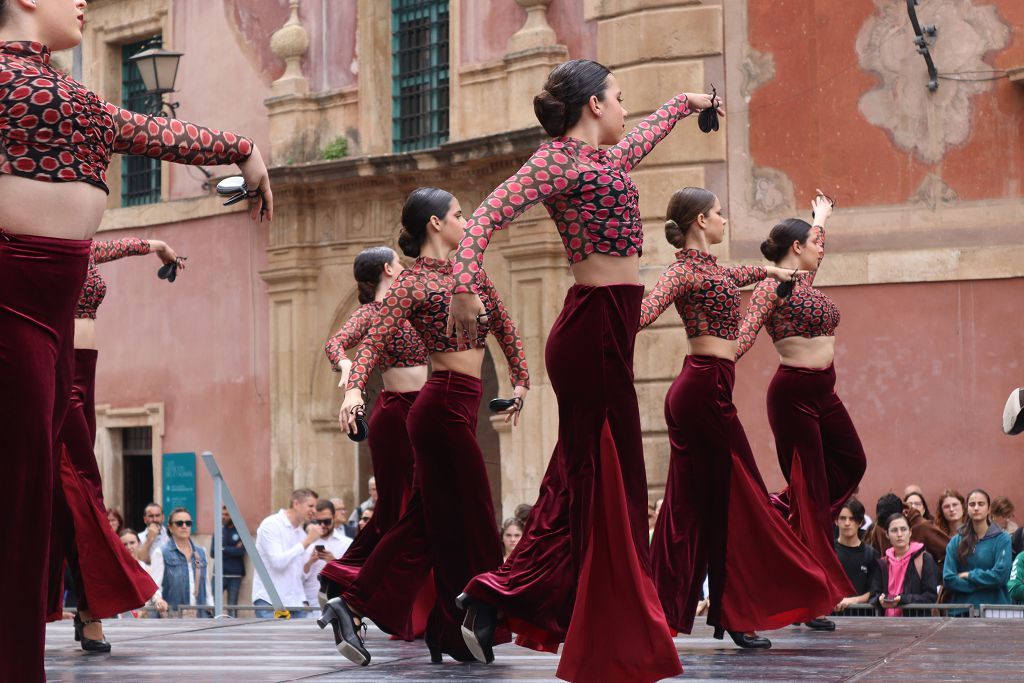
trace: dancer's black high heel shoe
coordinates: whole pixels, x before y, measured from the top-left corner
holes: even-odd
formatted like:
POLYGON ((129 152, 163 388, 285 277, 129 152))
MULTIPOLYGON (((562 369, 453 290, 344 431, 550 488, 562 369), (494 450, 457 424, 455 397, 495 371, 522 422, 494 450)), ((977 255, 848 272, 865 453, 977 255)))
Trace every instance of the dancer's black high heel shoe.
POLYGON ((84 634, 84 626, 95 623, 102 623, 98 620, 93 620, 83 621, 77 612, 74 617, 74 635, 76 642, 80 642, 83 650, 92 653, 109 653, 112 649, 110 643, 104 639, 98 640, 89 639, 84 634))
POLYGON ((439 644, 435 642, 429 634, 425 634, 424 638, 430 655, 431 663, 434 664, 438 664, 442 663, 442 653, 439 644))
POLYGON ((814 630, 823 631, 835 631, 836 627, 835 622, 825 617, 820 617, 804 623, 805 626, 814 630))
POLYGON ((497 624, 497 611, 489 605, 482 603, 463 593, 456 598, 456 605, 466 613, 461 629, 464 640, 469 650, 478 661, 487 664, 494 662, 493 647, 494 636, 497 624))
POLYGON ((326 603, 321 617, 317 622, 318 626, 324 630, 329 623, 333 628, 334 635, 338 652, 351 661, 361 666, 366 666, 370 663, 371 655, 365 647, 363 638, 359 633, 352 614, 341 598, 333 598, 326 603))
POLYGON ((743 633, 725 629, 719 625, 714 632, 714 638, 719 640, 723 639, 724 633, 728 633, 730 637, 738 647, 746 649, 767 649, 771 648, 771 641, 767 638, 759 636, 753 636, 743 633))

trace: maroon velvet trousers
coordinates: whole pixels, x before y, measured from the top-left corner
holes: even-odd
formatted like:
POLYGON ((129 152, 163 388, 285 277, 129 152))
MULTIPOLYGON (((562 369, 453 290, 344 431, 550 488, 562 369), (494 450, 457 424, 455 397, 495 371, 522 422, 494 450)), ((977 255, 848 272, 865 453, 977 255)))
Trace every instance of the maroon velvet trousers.
POLYGON ((90 242, 10 234, 0 230, 0 451, 3 467, 3 500, 11 518, 0 527, 0 545, 7 553, 0 565, 0 601, 9 617, 0 620, 0 682, 22 683, 45 680, 43 665, 47 585, 54 484, 60 456, 57 439, 71 393, 72 380, 74 312, 86 275, 90 242))
POLYGON ((520 645, 553 653, 565 641, 557 676, 570 681, 655 681, 683 671, 651 578, 648 551, 647 486, 638 407, 633 381, 632 358, 644 287, 638 285, 576 286, 569 288, 562 313, 553 326, 546 348, 546 368, 559 404, 559 437, 522 539, 500 569, 473 578, 465 592, 503 612, 520 645))
POLYGON ((771 504, 732 400, 736 363, 715 357, 690 355, 666 396, 665 410, 671 448, 671 458, 663 505, 652 538, 653 574, 670 626, 681 632, 690 633, 704 575, 709 576, 709 625, 742 632, 774 629, 827 614, 846 593, 829 582, 827 574, 813 552, 807 548, 771 504))
POLYGON ((48 610, 48 620, 61 620, 65 561, 71 570, 78 593, 80 610, 88 610, 93 619, 109 618, 144 605, 157 589, 156 584, 121 542, 107 521, 100 474, 94 451, 96 433, 95 418, 95 377, 97 354, 96 350, 74 349, 74 379, 69 408, 58 438, 63 447, 58 475, 54 488, 54 515, 50 546, 48 610))
POLYGON ((788 516, 791 527, 822 562, 832 582, 839 585, 846 585, 848 579, 835 554, 833 539, 834 518, 859 484, 866 468, 866 456, 855 428, 844 405, 835 392, 836 374, 832 365, 825 369, 810 369, 780 365, 767 392, 768 416, 775 438, 780 466, 789 486, 780 498, 788 503, 788 516))
MULTIPOLYGON (((472 576, 499 566, 502 554, 485 464, 475 435, 481 391, 481 380, 458 372, 438 371, 429 378, 409 412, 407 426, 415 457, 413 493, 400 520, 380 540, 353 581, 340 575, 344 601, 388 633, 411 639, 411 616, 419 591, 432 569, 437 598, 427 624, 426 638, 439 645, 442 652, 465 662, 473 659, 460 633, 464 613, 455 606, 455 599, 472 576)), ((508 631, 497 634, 496 643, 509 642, 508 631)))

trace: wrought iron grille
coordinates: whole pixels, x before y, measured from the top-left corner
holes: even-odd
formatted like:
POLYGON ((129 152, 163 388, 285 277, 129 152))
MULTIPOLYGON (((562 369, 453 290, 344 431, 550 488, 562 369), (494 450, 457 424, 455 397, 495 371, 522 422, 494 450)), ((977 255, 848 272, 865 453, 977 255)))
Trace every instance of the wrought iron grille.
POLYGON ((435 147, 447 141, 449 132, 449 2, 445 0, 392 0, 393 110, 393 151, 401 152, 435 147))
MULTIPOLYGON (((133 206, 159 202, 161 198, 161 166, 159 160, 141 156, 125 155, 122 159, 122 181, 121 192, 122 206, 133 206)), ((125 109, 142 113, 149 113, 150 98, 146 93, 146 89, 137 65, 129 61, 130 57, 142 50, 151 40, 130 44, 122 46, 122 105, 125 109)))

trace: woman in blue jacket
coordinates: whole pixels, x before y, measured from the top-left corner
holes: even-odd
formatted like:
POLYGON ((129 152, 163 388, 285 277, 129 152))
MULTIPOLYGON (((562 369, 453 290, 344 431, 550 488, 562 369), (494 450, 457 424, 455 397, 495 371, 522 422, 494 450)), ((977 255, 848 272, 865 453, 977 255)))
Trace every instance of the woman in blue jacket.
POLYGON ((951 603, 990 604, 1011 604, 1007 588, 1013 558, 1010 536, 997 525, 993 524, 989 515, 991 502, 989 494, 980 489, 974 489, 967 498, 968 521, 947 545, 946 558, 943 569, 944 590, 951 592, 951 603))
MULTIPOLYGON (((160 573, 163 598, 172 609, 189 609, 207 606, 207 557, 203 547, 195 544, 191 537, 193 521, 190 512, 183 507, 173 509, 169 517, 168 527, 171 538, 152 556, 154 573, 160 573)), ((213 616, 208 609, 197 609, 196 617, 208 617, 213 616)))

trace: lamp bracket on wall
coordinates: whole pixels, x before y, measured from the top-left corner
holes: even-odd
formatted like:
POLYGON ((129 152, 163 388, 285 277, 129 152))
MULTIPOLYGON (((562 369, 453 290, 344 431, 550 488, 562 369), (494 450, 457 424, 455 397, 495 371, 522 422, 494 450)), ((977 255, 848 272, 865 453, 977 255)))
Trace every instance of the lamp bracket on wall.
POLYGON ((935 25, 921 26, 916 13, 916 6, 919 0, 907 0, 907 9, 915 34, 914 43, 917 47, 918 53, 922 55, 927 67, 929 78, 927 85, 928 90, 932 92, 936 91, 938 87, 938 73, 929 50, 928 39, 936 36, 939 28, 935 25))

